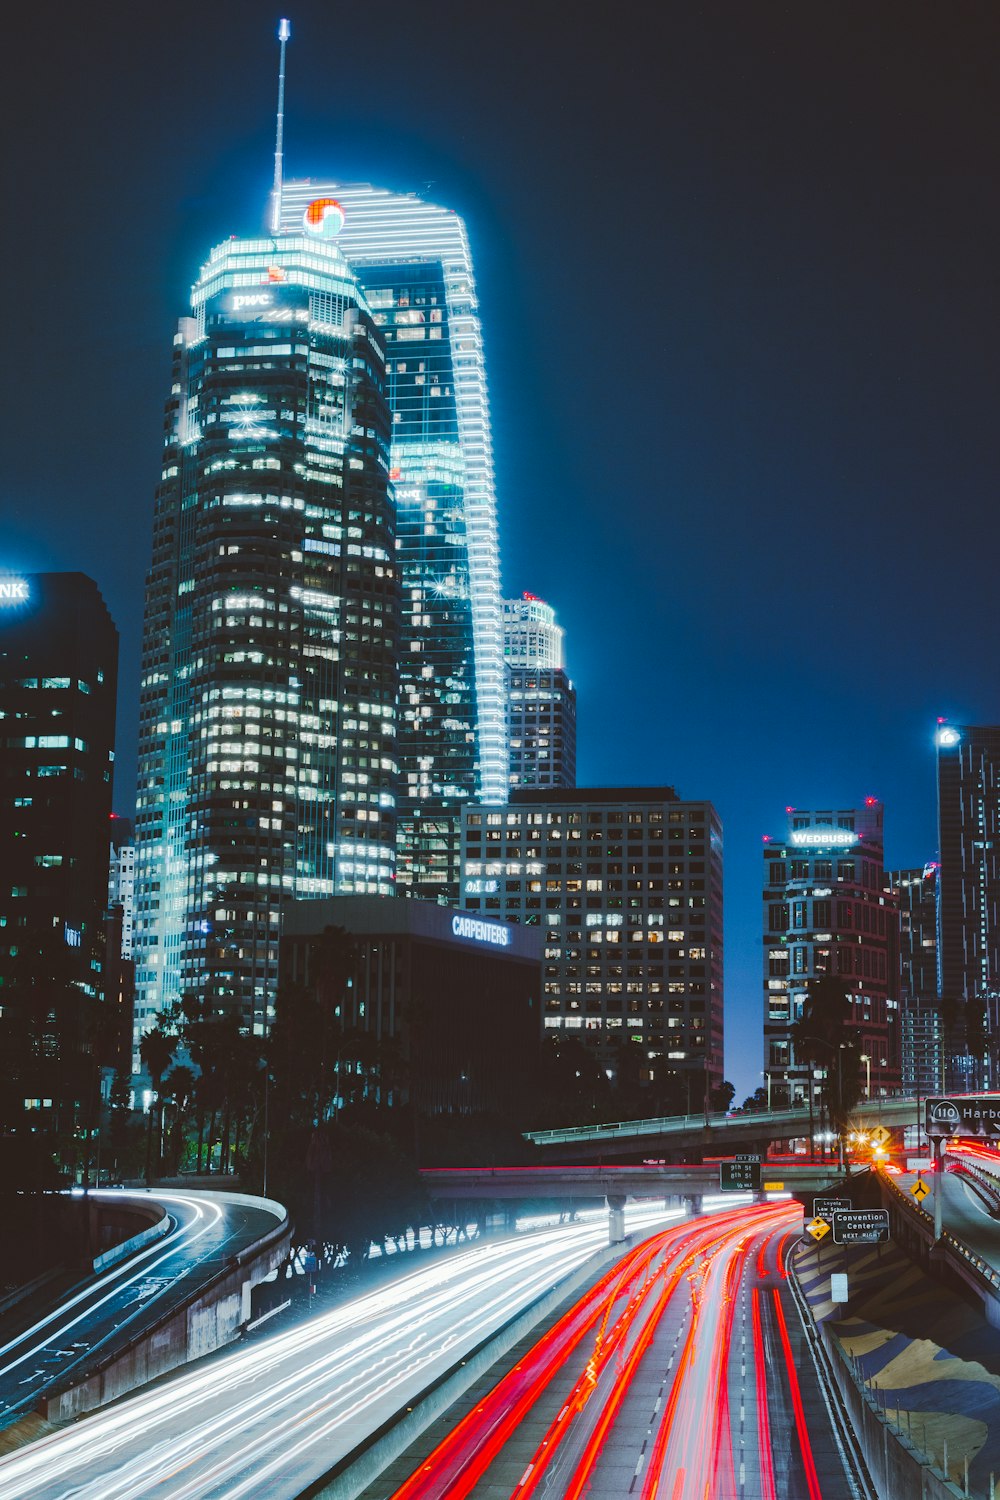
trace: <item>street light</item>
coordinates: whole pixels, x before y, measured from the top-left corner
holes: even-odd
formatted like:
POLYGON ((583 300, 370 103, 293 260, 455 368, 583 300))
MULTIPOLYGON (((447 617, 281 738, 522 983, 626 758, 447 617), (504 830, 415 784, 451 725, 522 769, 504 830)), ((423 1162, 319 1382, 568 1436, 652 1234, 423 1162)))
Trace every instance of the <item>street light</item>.
POLYGON ((866 1070, 866 1101, 870 1101, 871 1063, 872 1059, 869 1055, 861 1054, 859 1060, 865 1064, 866 1070))

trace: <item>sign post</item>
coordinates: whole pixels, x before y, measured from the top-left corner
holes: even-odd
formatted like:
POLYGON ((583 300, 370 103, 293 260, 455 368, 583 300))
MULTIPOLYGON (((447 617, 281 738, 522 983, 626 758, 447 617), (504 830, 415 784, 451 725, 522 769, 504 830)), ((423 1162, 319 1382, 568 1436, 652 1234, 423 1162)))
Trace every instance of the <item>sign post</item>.
POLYGON ((925 1099, 925 1130, 928 1142, 933 1147, 936 1178, 934 1190, 934 1240, 940 1240, 942 1233, 942 1190, 943 1158, 945 1142, 954 1135, 977 1137, 995 1144, 1000 1140, 1000 1093, 990 1093, 969 1098, 958 1096, 932 1096, 925 1099))

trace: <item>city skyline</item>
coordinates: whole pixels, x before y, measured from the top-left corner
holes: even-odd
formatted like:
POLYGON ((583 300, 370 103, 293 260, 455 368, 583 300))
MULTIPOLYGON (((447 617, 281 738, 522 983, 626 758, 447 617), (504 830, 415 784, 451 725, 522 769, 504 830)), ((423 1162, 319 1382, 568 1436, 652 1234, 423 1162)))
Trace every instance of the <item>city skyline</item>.
MULTIPOLYGON (((849 21, 711 6, 698 16, 672 12, 635 41, 583 29, 570 46, 554 20, 536 16, 527 52, 462 23, 465 37, 416 38, 438 89, 390 59, 391 87, 373 89, 348 67, 335 99, 322 85, 332 26, 309 4, 292 17, 284 158, 290 175, 329 175, 425 192, 467 217, 476 257, 495 416, 503 580, 555 599, 571 640, 580 703, 579 784, 675 783, 682 797, 715 801, 727 829, 727 1041, 732 1059, 760 1050, 759 840, 783 805, 846 805, 869 793, 887 804, 886 864, 912 867, 936 856, 933 719, 995 723, 988 555, 992 452, 984 432, 998 392, 989 321, 999 229, 987 80, 1000 49, 996 17, 968 11, 943 50, 931 21, 895 5, 849 21), (480 119, 464 70, 494 46, 480 119), (631 317, 636 359, 611 364, 612 338, 631 317), (652 155, 644 162, 625 145, 640 124, 652 155)), ((60 141, 60 211, 27 262, 16 246, 8 269, 42 322, 8 376, 19 427, 5 447, 0 565, 85 571, 98 581, 124 637, 116 807, 130 816, 138 676, 138 611, 152 504, 166 341, 193 267, 226 232, 256 233, 270 182, 275 14, 255 4, 199 18, 197 56, 178 51, 176 15, 100 32, 76 19, 44 44, 35 19, 20 16, 24 47, 46 57, 50 98, 17 94, 25 136, 12 187, 16 223, 50 222, 52 142, 60 141), (53 350, 65 331, 88 341, 88 380, 66 400, 55 446, 43 400, 53 350), (199 149, 184 151, 141 102, 163 65, 199 149), (80 52, 94 61, 85 85, 74 77, 80 52), (110 275, 115 272, 115 318, 107 317, 110 275)), ((351 54, 375 45, 363 24, 351 54)))

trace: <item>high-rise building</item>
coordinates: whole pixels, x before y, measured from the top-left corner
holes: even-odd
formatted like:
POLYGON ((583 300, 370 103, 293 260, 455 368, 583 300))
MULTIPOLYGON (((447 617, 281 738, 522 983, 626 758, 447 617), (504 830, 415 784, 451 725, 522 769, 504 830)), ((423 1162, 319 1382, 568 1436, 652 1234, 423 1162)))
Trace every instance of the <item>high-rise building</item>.
POLYGON ((135 865, 134 827, 131 819, 112 814, 106 931, 105 996, 110 1045, 105 1059, 108 1067, 126 1076, 131 1072, 135 987, 134 981, 135 865))
POLYGON ((278 964, 279 903, 292 897, 395 890, 399 596, 394 509, 389 482, 390 411, 387 403, 384 344, 364 294, 335 239, 340 210, 321 198, 288 235, 223 241, 203 266, 176 337, 145 607, 136 833, 136 1037, 146 1031, 164 1007, 191 992, 239 1015, 244 1026, 264 1034, 272 1015, 278 964))
POLYGON ((829 1062, 814 1063, 797 1053, 792 1028, 801 1018, 809 992, 822 976, 841 978, 845 997, 845 1039, 858 1043, 864 1069, 864 1088, 869 1096, 880 1096, 899 1088, 897 907, 884 870, 882 803, 868 797, 860 808, 816 810, 789 809, 785 839, 764 839, 764 1004, 765 1078, 773 1107, 809 1099, 810 1080, 815 1098, 829 1062))
MULTIPOLYGON (((938 991, 942 1001, 968 1018, 966 1007, 972 1004, 982 1015, 989 1040, 987 1052, 995 1054, 1000 1034, 1000 726, 953 725, 941 720, 936 731, 939 853, 937 912, 938 991)), ((952 1059, 949 1087, 978 1086, 985 1081, 976 1075, 977 1059, 952 1059)))
POLYGON ((507 796, 507 755, 499 561, 491 434, 482 337, 471 257, 464 222, 453 210, 369 186, 289 181, 283 187, 281 224, 289 233, 298 229, 316 198, 336 200, 345 214, 338 244, 358 277, 386 344, 387 396, 392 409, 391 462, 397 509, 397 551, 402 589, 398 755, 400 770, 398 887, 401 893, 439 900, 457 899, 460 810, 470 802, 499 803, 507 796))
POLYGON ((0 736, 3 752, 0 785, 0 992, 0 1129, 71 1129, 90 1105, 99 1045, 105 958, 105 914, 108 890, 108 829, 111 810, 119 635, 96 584, 81 573, 42 573, 0 580, 0 736))
POLYGON ((904 1091, 922 1095, 941 1091, 946 1084, 942 1070, 944 1057, 941 1007, 937 992, 936 892, 938 863, 930 862, 921 867, 887 872, 887 881, 898 902, 899 912, 900 1029, 901 1085, 904 1091))
POLYGON ((503 600, 504 650, 507 681, 508 733, 510 753, 509 783, 513 789, 532 787, 574 787, 576 783, 576 691, 566 672, 563 659, 563 629, 556 624, 553 608, 532 594, 523 594, 520 599, 503 600))
POLYGON ((644 1049, 649 1073, 659 1067, 690 1077, 692 1107, 701 1109, 706 1090, 722 1082, 723 1061, 722 826, 711 802, 681 802, 671 786, 636 788, 537 789, 515 792, 503 808, 468 808, 464 814, 462 884, 465 908, 544 930, 542 1005, 544 1031, 570 1034, 591 1048, 605 1067, 615 1069, 619 1043, 632 1042, 644 1049))
POLYGON ((110 909, 121 908, 121 938, 120 945, 122 957, 129 960, 133 958, 135 907, 135 853, 133 821, 113 814, 110 826, 111 834, 108 903, 110 909))

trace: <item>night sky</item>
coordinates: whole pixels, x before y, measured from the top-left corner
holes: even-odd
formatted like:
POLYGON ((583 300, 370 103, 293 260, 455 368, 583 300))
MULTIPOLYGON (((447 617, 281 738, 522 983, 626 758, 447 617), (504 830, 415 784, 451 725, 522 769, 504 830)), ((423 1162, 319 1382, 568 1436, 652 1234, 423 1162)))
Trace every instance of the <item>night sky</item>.
MULTIPOLYGON (((727 1070, 741 1098, 761 1081, 760 835, 783 830, 784 805, 849 806, 871 793, 885 799, 889 863, 918 864, 935 854, 933 719, 997 723, 998 276, 1000 272, 1000 5, 749 0, 619 5, 377 3, 361 6, 294 0, 288 63, 285 172, 417 191, 465 216, 476 264, 494 420, 504 592, 537 592, 558 609, 578 690, 580 784, 673 783, 684 797, 713 799, 726 830, 727 1070)), ((81 569, 98 580, 123 636, 117 808, 131 813, 142 596, 173 326, 212 244, 261 228, 272 174, 277 2, 63 5, 43 0, 7 20, 3 177, 6 337, 0 479, 0 569, 81 569)))

